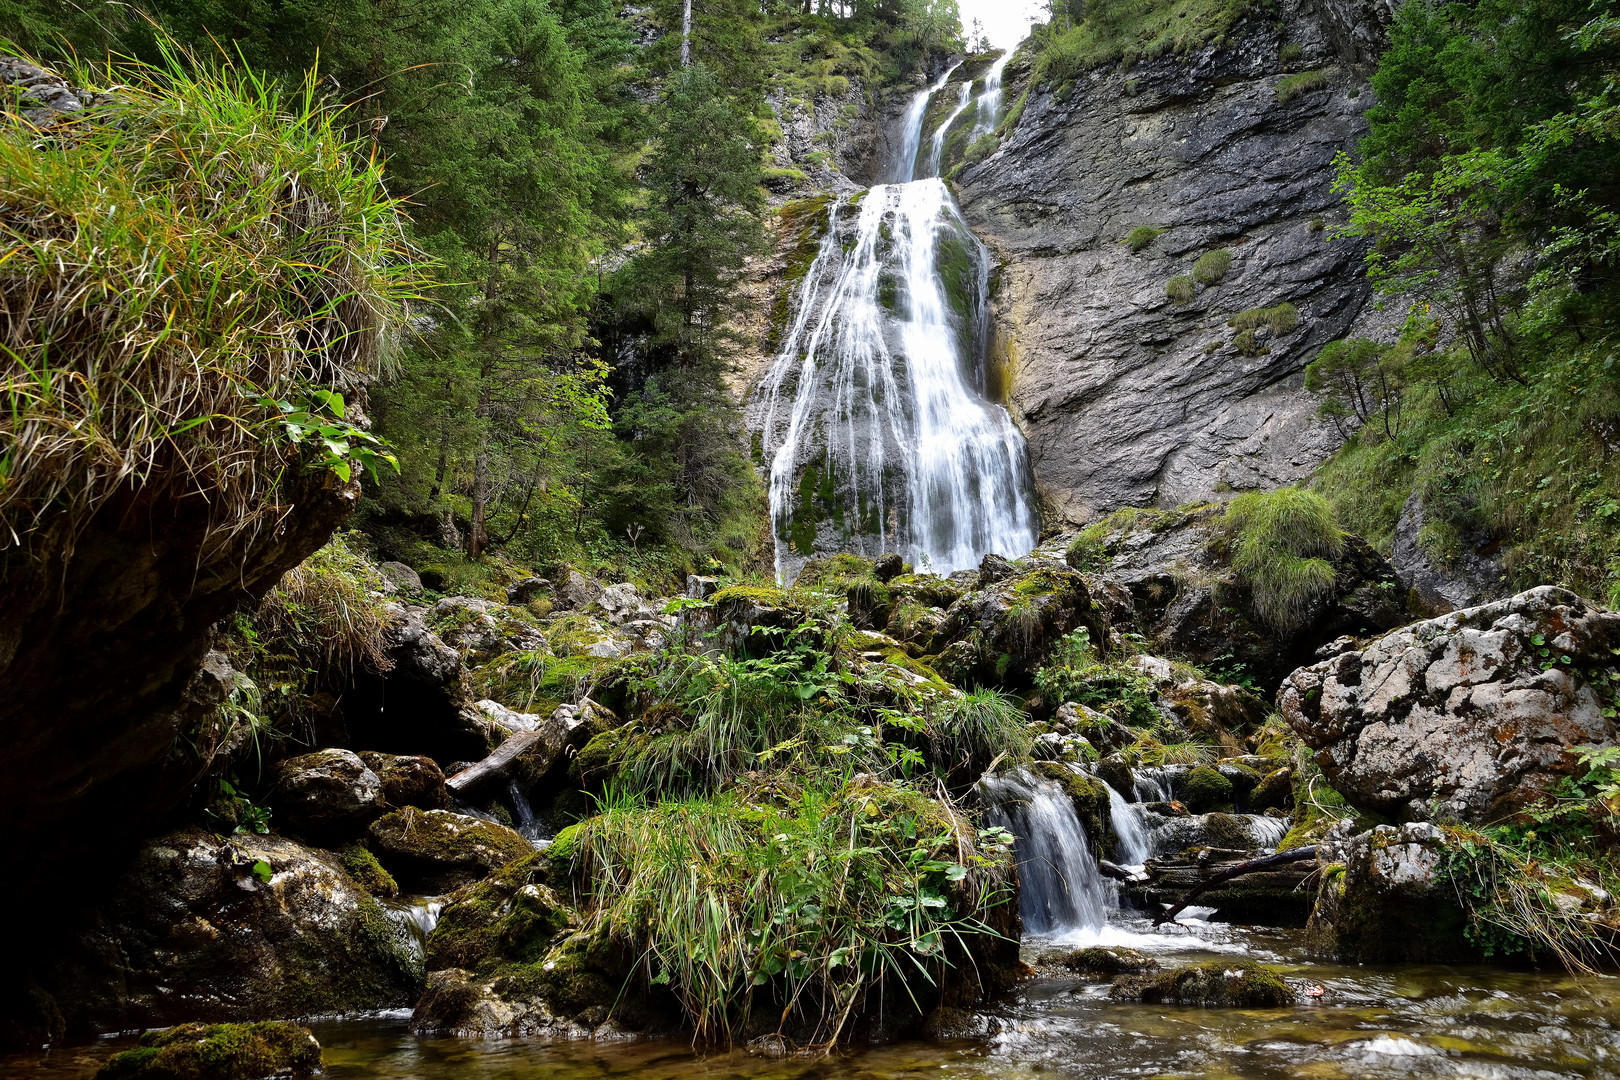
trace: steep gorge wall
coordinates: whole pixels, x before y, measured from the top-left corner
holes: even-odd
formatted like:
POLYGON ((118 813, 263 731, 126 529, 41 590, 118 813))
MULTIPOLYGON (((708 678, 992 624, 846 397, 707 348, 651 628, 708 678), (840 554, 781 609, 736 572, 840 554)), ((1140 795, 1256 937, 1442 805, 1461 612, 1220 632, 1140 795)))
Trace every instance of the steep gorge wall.
POLYGON ((1293 0, 1274 19, 1252 16, 1221 44, 1083 75, 1068 86, 1031 87, 1022 118, 996 154, 960 173, 958 194, 969 221, 1002 260, 996 314, 1010 378, 1010 407, 1026 435, 1048 528, 1083 523, 1122 505, 1174 505, 1231 489, 1272 487, 1302 480, 1337 444, 1312 414, 1316 404, 1303 388, 1303 369, 1323 344, 1352 332, 1375 334, 1400 313, 1373 310, 1359 243, 1327 239, 1342 213, 1332 186, 1334 158, 1365 132, 1364 112, 1373 99, 1363 80, 1390 14, 1382 0, 1293 0), (1244 355, 1233 343, 1232 315, 1287 302, 1302 316, 1292 333, 1261 335, 1261 355, 1244 355), (1181 306, 1166 296, 1165 283, 1217 247, 1235 256, 1227 277, 1181 306), (1321 72, 1322 84, 1284 100, 1278 81, 1303 72, 1321 72), (1138 254, 1122 242, 1132 229, 1146 224, 1165 231, 1138 254), (1291 63, 1279 59, 1285 44, 1300 47, 1291 63))

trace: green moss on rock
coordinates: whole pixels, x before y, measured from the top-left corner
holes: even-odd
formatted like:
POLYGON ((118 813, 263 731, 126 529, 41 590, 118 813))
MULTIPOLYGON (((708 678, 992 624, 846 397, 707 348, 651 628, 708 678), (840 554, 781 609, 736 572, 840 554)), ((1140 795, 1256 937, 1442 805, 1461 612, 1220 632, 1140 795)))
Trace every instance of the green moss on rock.
POLYGON ((498 824, 446 811, 424 811, 409 807, 389 814, 372 824, 369 843, 385 868, 408 887, 435 890, 454 886, 486 875, 494 870, 533 851, 532 847, 518 832, 498 824))
POLYGON ((373 853, 361 844, 356 843, 344 847, 338 854, 344 869, 358 886, 376 896, 395 896, 398 892, 397 882, 384 868, 373 853))
POLYGON ((513 966, 542 960, 561 933, 578 917, 550 887, 552 862, 543 852, 533 852, 497 870, 487 879, 461 888, 449 897, 427 945, 426 962, 429 971, 458 967, 488 978, 513 966))
POLYGON ((1233 797, 1233 784, 1215 768, 1201 765, 1190 772, 1182 787, 1182 800, 1193 812, 1203 812, 1231 804, 1233 797))
POLYGON ((1032 767, 1036 774, 1058 783, 1070 798, 1094 851, 1103 853, 1112 851, 1110 801, 1107 788, 1103 783, 1084 773, 1078 772, 1059 762, 1045 761, 1035 763, 1032 767))
POLYGON ((273 1076, 311 1076, 322 1070, 321 1048, 310 1030, 284 1020, 258 1023, 205 1025, 198 1022, 143 1034, 137 1047, 117 1054, 96 1074, 99 1080, 138 1078, 145 1080, 253 1080, 273 1076))
POLYGON ((1123 947, 1088 947, 1070 951, 1054 957, 1051 962, 1058 966, 1073 972, 1086 975, 1135 975, 1157 970, 1160 966, 1157 960, 1137 950, 1123 947))
POLYGON ((1276 972, 1257 963, 1218 960, 1148 976, 1126 976, 1116 981, 1109 995, 1115 1000, 1160 1004, 1200 1005, 1208 1007, 1275 1008, 1294 1004, 1294 993, 1276 972))

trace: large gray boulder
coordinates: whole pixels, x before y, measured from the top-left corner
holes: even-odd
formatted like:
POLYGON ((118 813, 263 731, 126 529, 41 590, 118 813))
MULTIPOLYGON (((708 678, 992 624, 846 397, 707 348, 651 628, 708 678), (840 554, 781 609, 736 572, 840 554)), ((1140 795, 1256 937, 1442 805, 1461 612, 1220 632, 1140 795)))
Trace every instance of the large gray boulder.
POLYGON ((1545 585, 1498 602, 1416 623, 1381 637, 1366 649, 1349 651, 1292 673, 1278 693, 1279 708, 1315 754, 1329 781, 1355 806, 1410 820, 1428 820, 1440 814, 1475 823, 1501 820, 1536 802, 1578 767, 1574 747, 1614 745, 1617 735, 1615 689, 1620 670, 1620 614, 1591 605, 1567 590, 1545 585))
POLYGON ((519 616, 507 605, 481 598, 454 596, 444 598, 435 603, 428 616, 428 623, 434 628, 446 645, 456 650, 466 664, 475 667, 505 653, 541 651, 548 649, 547 641, 539 629, 519 616))

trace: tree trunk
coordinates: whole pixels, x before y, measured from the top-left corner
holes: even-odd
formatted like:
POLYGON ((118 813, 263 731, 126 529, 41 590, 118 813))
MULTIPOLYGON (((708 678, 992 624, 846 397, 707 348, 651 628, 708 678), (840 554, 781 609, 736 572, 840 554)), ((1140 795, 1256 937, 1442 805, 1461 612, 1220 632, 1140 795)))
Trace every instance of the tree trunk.
POLYGON ((479 446, 475 462, 471 518, 467 542, 468 558, 476 559, 480 557, 488 543, 487 520, 486 516, 489 493, 489 456, 487 422, 489 411, 489 389, 487 379, 480 393, 478 413, 480 423, 479 446))
POLYGON ((1194 900, 1213 886, 1246 874, 1265 870, 1294 862, 1315 859, 1317 855, 1317 847, 1312 845, 1263 856, 1239 863, 1206 879, 1189 891, 1175 904, 1154 918, 1153 925, 1158 926, 1171 921, 1194 900))
POLYGON ((680 66, 684 68, 690 65, 690 41, 692 25, 692 0, 684 0, 680 57, 680 66))

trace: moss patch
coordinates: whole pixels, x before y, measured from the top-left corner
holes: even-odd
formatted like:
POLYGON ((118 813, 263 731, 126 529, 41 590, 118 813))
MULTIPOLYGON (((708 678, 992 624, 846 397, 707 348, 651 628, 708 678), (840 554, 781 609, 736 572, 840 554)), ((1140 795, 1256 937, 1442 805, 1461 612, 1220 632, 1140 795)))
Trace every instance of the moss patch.
POLYGON ((1219 960, 1178 969, 1154 976, 1127 976, 1116 981, 1110 993, 1112 999, 1156 1004, 1199 1005, 1209 1007, 1274 1008, 1293 1004, 1295 999, 1293 992, 1275 971, 1255 963, 1219 960))
POLYGON ((1211 766, 1200 766, 1190 772, 1182 787, 1182 801, 1195 812, 1206 812, 1220 806, 1231 804, 1233 797, 1232 782, 1211 766))
POLYGON ((395 896, 398 892, 398 885, 369 849, 359 844, 350 844, 342 849, 338 854, 345 871, 361 888, 375 896, 395 896))

